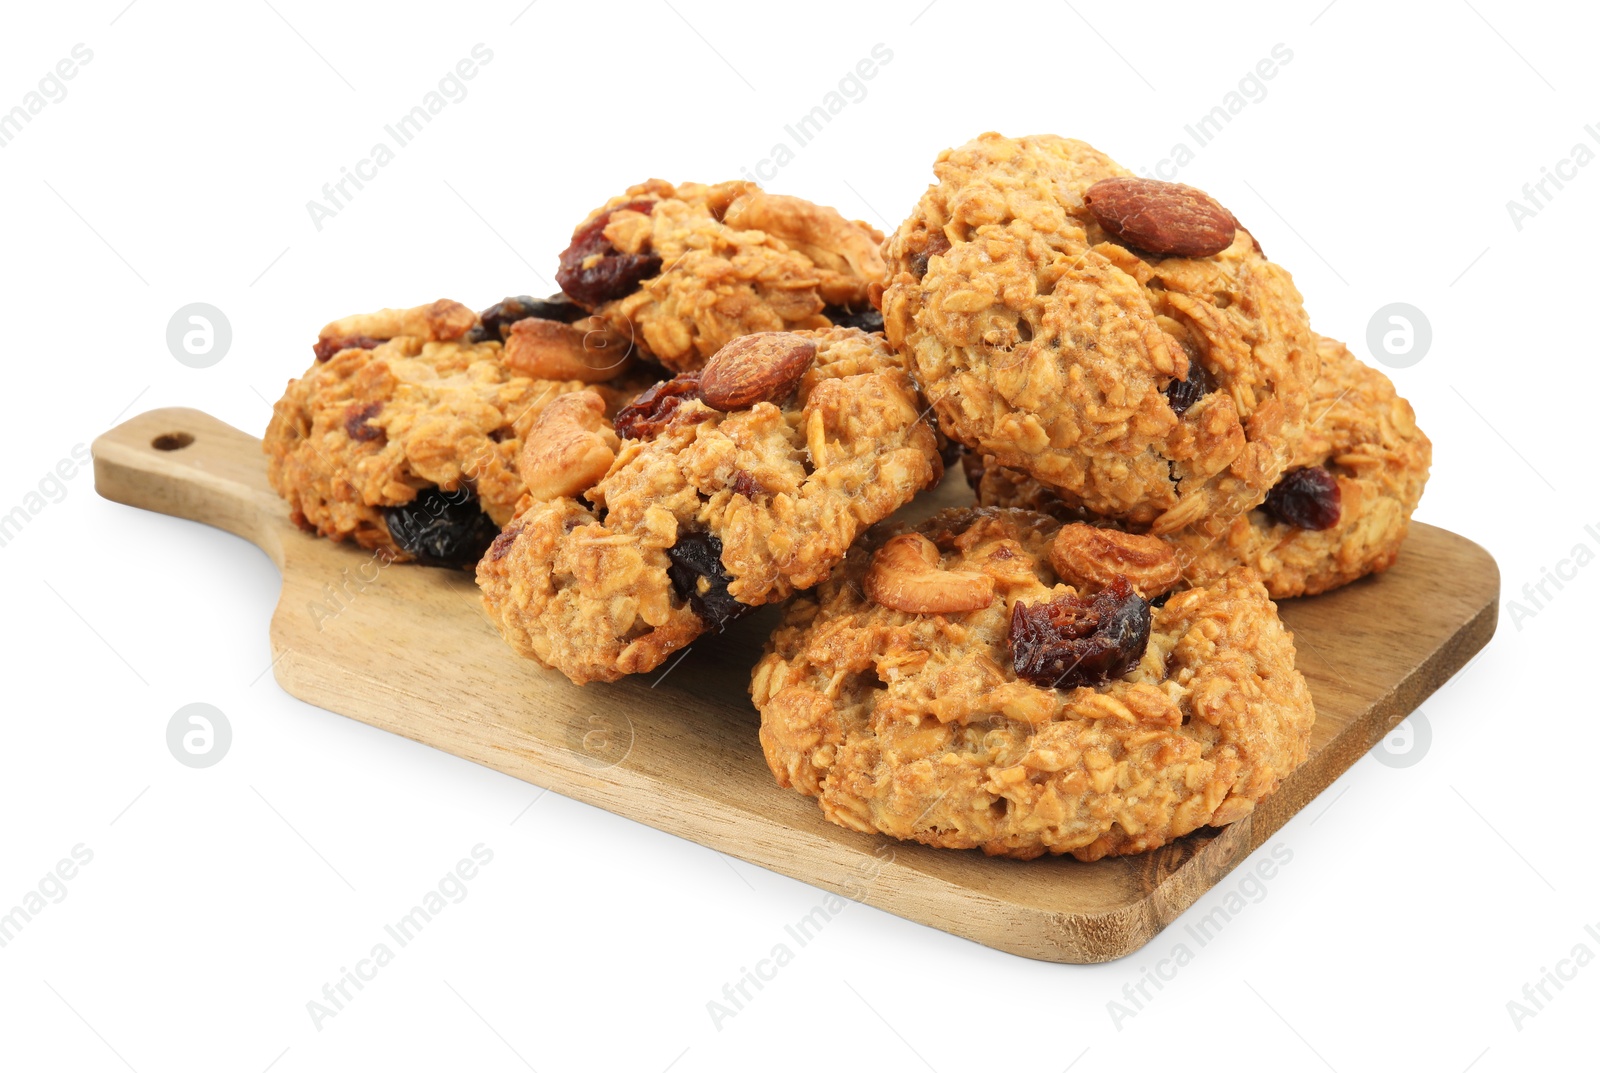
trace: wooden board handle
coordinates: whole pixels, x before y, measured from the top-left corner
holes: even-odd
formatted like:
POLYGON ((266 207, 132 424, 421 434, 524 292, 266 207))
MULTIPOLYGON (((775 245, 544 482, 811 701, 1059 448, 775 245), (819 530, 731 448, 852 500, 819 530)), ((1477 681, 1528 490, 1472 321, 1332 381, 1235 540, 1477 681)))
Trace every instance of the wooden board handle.
POLYGON ((96 490, 105 498, 147 510, 200 522, 231 532, 259 546, 282 569, 286 508, 266 481, 267 460, 256 438, 195 409, 169 408, 145 412, 102 434, 92 445, 96 490))

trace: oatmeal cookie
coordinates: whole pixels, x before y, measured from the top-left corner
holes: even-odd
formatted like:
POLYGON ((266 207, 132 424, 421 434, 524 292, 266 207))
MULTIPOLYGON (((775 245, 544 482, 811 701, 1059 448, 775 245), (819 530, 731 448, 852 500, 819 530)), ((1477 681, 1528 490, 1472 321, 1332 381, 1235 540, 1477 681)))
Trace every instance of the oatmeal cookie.
POLYGON ((595 405, 574 401, 550 412, 550 437, 526 452, 530 484, 554 487, 566 471, 589 467, 614 449, 615 458, 586 493, 527 500, 479 565, 478 580, 490 618, 518 653, 561 671, 577 684, 651 670, 707 630, 719 629, 752 606, 775 602, 825 579, 861 531, 899 508, 943 473, 934 433, 907 372, 876 334, 838 327, 791 333, 765 333, 736 340, 714 355, 705 368, 656 385, 618 413, 614 429, 604 427, 595 405))
MULTIPOLYGON (((1070 506, 1052 490, 1022 470, 1000 465, 993 456, 985 455, 963 448, 959 459, 966 479, 980 506, 1015 508, 1046 514, 1060 521, 1094 521, 1097 517, 1079 507, 1070 506)), ((1116 525, 1102 520, 1103 524, 1116 525)))
POLYGON ((1241 567, 1207 586, 1184 588, 1149 602, 1173 572, 1158 561, 1171 549, 1152 536, 1137 537, 1130 577, 1111 574, 1105 587, 1080 571, 1092 546, 1079 530, 1033 512, 972 507, 945 511, 913 529, 883 527, 858 544, 828 581, 793 600, 752 677, 752 697, 761 714, 760 743, 778 783, 817 798, 827 819, 853 830, 1025 859, 1066 852, 1082 860, 1146 851, 1200 828, 1242 819, 1306 758, 1315 715, 1308 687, 1296 668, 1293 642, 1257 577, 1241 567), (963 611, 908 611, 921 599, 963 611), (964 603, 940 595, 953 588, 966 594, 964 603), (885 570, 902 582, 884 586, 885 570))
POLYGON ((1206 515, 1237 515, 1262 500, 1289 463, 1317 371, 1317 355, 1301 300, 1287 272, 1265 258, 1252 237, 1224 208, 1193 188, 1137 178, 1085 143, 1046 135, 1013 139, 989 134, 940 155, 934 169, 938 179, 886 245, 888 279, 880 298, 888 341, 906 354, 947 435, 1051 487, 1068 504, 1170 533, 1206 515))
POLYGON ((875 329, 882 324, 868 297, 869 284, 879 281, 885 269, 879 251, 883 235, 864 223, 847 220, 835 210, 794 197, 766 193, 753 183, 738 181, 710 185, 649 180, 608 201, 580 225, 562 259, 557 281, 572 300, 602 316, 614 331, 632 338, 642 351, 675 372, 699 368, 711 354, 736 337, 766 331, 817 329, 838 325, 875 329))
MULTIPOLYGON (((1395 562, 1430 471, 1431 443, 1416 423, 1412 408, 1383 373, 1362 363, 1339 341, 1317 336, 1322 373, 1314 389, 1307 426, 1291 468, 1259 507, 1211 527, 1203 523, 1169 535, 1191 579, 1204 582, 1242 563, 1256 569, 1274 599, 1317 594, 1388 568, 1395 562)), ((1038 509, 1061 519, 1087 518, 1023 472, 967 457, 964 463, 980 504, 1038 509)))
POLYGON ((1175 534, 1175 542, 1193 577, 1213 576, 1237 562, 1256 568, 1275 598, 1317 594, 1391 567, 1397 559, 1431 466, 1431 442, 1417 425, 1413 409, 1384 373, 1361 362, 1339 341, 1319 337, 1323 373, 1316 386, 1304 437, 1293 465, 1259 507, 1232 521, 1217 537, 1203 536, 1203 530, 1175 534))
POLYGON ((351 540, 392 560, 461 567, 474 565, 526 490, 516 467, 524 435, 550 400, 592 385, 615 406, 642 382, 628 381, 625 349, 616 338, 576 322, 588 315, 566 303, 541 303, 527 297, 502 301, 480 316, 454 301, 343 318, 324 327, 314 348, 315 361, 302 377, 290 381, 263 439, 272 487, 287 500, 295 523, 338 541, 351 540))

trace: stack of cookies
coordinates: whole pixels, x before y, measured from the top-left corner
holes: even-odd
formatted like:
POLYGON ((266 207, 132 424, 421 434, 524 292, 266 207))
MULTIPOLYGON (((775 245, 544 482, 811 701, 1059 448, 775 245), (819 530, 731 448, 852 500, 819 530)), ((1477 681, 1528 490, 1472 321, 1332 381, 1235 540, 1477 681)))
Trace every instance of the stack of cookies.
POLYGON ((653 670, 704 633, 737 628, 753 606, 787 604, 750 683, 764 752, 778 783, 816 798, 828 819, 855 830, 1021 858, 1068 853, 1083 860, 1146 851, 1197 829, 1243 818, 1306 758, 1315 710, 1273 600, 1322 592, 1392 565, 1427 476, 1431 447, 1388 379, 1312 329, 1292 281, 1227 209, 1193 187, 1136 178, 1090 146, 1065 138, 984 136, 937 158, 934 183, 890 238, 829 209, 742 183, 635 186, 588 215, 561 256, 560 296, 508 298, 477 315, 455 302, 343 319, 322 330, 310 372, 289 386, 265 438, 272 480, 302 527, 406 561, 475 568, 489 617, 515 651, 582 684, 653 670), (892 518, 960 460, 973 500, 913 525, 892 518))

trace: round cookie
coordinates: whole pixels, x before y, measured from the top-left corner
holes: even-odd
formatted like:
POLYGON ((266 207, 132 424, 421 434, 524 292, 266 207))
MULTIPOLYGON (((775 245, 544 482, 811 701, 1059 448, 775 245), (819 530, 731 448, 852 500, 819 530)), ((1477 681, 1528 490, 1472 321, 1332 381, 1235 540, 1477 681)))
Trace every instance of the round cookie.
POLYGON ((553 317, 585 316, 569 304, 507 298, 480 316, 459 303, 443 300, 427 306, 348 317, 325 326, 314 349, 315 361, 302 377, 290 381, 263 439, 272 487, 288 502, 296 524, 338 541, 350 539, 395 561, 462 567, 474 565, 526 491, 516 466, 523 437, 550 399, 594 385, 615 405, 634 391, 604 381, 625 374, 631 361, 621 340, 553 317))
POLYGON ((1214 576, 1234 564, 1249 565, 1260 573, 1274 598, 1317 594, 1391 567, 1396 560, 1429 475, 1432 443, 1417 425, 1413 409, 1383 372, 1361 363, 1340 341, 1318 338, 1323 370, 1315 389, 1306 430, 1293 465, 1262 505, 1235 519, 1214 538, 1197 531, 1175 534, 1174 541, 1194 577, 1214 576))
POLYGON ((744 337, 715 354, 703 373, 686 373, 652 388, 616 416, 615 431, 601 420, 598 404, 572 400, 543 417, 524 459, 529 483, 556 488, 567 471, 588 470, 610 450, 616 454, 594 487, 544 500, 528 499, 479 565, 478 579, 490 619, 517 651, 582 683, 651 670, 707 630, 718 629, 752 606, 775 602, 825 579, 862 530, 896 510, 943 473, 934 433, 909 376, 878 334, 835 328, 744 337))
MULTIPOLYGON (((1064 522, 1080 521, 1093 522, 1097 517, 1079 507, 1071 507, 1050 489, 1024 471, 1000 465, 994 457, 963 449, 960 460, 967 483, 981 506, 1023 509, 1045 514, 1064 522)), ((1104 525, 1115 527, 1117 523, 1101 520, 1104 525)))
MULTIPOLYGON (((1383 373, 1362 363, 1339 341, 1317 336, 1322 372, 1314 390, 1307 426, 1290 470, 1261 506, 1214 527, 1194 526, 1169 536, 1184 563, 1186 576, 1203 582, 1243 563, 1257 570, 1274 599, 1318 594, 1388 568, 1395 562, 1430 471, 1431 443, 1416 423, 1412 408, 1383 373), (1316 501, 1297 508, 1295 498, 1316 501)), ((992 464, 986 466, 967 456, 968 475, 980 504, 1037 509, 1064 520, 1086 519, 1023 472, 992 464)))
POLYGON ((649 180, 608 201, 584 220, 562 258, 556 281, 572 300, 603 317, 612 329, 633 339, 643 352, 675 372, 697 369, 727 341, 756 332, 813 329, 842 325, 874 330, 882 324, 868 297, 869 286, 882 277, 881 234, 864 223, 847 220, 835 210, 794 197, 766 193, 753 183, 738 181, 710 185, 649 180))
POLYGON ((1205 516, 1239 514, 1261 500, 1288 465, 1318 367, 1306 315, 1289 274, 1265 258, 1252 237, 1224 208, 1191 187, 1136 178, 1085 143, 1046 135, 1013 139, 989 134, 940 155, 934 169, 938 179, 886 245, 887 284, 880 298, 888 340, 911 358, 915 375, 949 436, 1046 484, 1070 505, 1171 533, 1205 516))
POLYGON ((792 601, 752 678, 752 697, 761 714, 760 742, 778 783, 817 798, 827 819, 853 830, 1025 859, 1066 852, 1082 860, 1147 851, 1206 825, 1228 824, 1246 815, 1306 758, 1315 715, 1306 682, 1295 668, 1295 647, 1259 580, 1246 569, 1146 602, 1176 576, 1170 549, 1154 537, 1112 533, 1127 546, 1100 546, 1101 531, 1027 511, 969 508, 943 511, 916 528, 884 527, 856 546, 829 581, 792 601), (902 608, 931 605, 969 610, 912 612, 902 608))

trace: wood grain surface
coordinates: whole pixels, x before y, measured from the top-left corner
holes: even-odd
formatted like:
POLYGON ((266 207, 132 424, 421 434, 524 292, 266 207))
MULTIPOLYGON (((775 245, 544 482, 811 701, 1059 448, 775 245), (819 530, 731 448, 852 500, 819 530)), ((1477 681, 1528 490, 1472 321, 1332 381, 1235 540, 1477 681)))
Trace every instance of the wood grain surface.
MULTIPOLYGON (((1105 962, 1139 949, 1307 803, 1487 644, 1496 626, 1499 575, 1489 553, 1459 535, 1417 523, 1396 568, 1327 595, 1282 603, 1319 711, 1308 761, 1249 817, 1224 829, 1206 829, 1153 853, 1086 864, 1064 857, 1020 862, 861 835, 826 823, 812 800, 777 787, 760 753, 747 679, 777 612, 764 608, 724 636, 703 639, 651 676, 580 688, 514 654, 487 623, 470 574, 406 565, 384 566, 368 552, 302 533, 268 485, 260 441, 196 410, 166 409, 145 413, 102 435, 93 446, 97 490, 108 499, 222 528, 260 546, 283 571, 283 588, 270 630, 276 678, 301 699, 907 918, 1022 956, 1058 962, 1105 962)), ((912 507, 919 515, 964 499, 959 474, 912 507)))

